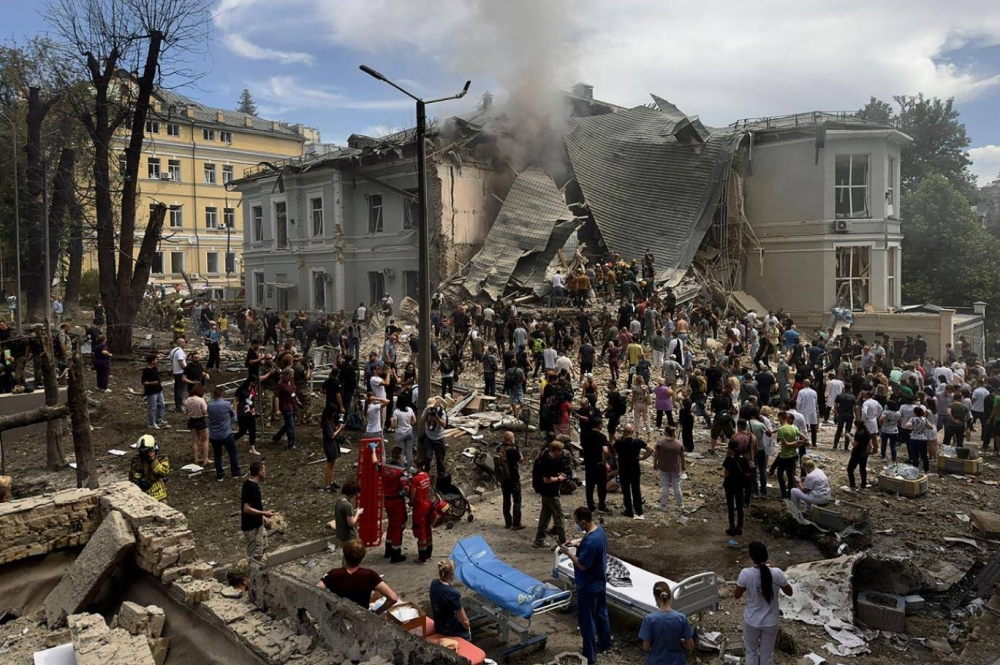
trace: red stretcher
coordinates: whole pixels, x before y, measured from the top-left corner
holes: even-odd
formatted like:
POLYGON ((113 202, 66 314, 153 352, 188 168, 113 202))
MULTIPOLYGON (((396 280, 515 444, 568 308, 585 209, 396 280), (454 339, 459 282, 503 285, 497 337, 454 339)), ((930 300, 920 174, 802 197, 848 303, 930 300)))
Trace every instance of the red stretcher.
POLYGON ((378 438, 365 438, 360 440, 358 448, 358 459, 356 479, 362 489, 356 501, 356 507, 365 509, 358 522, 358 533, 365 547, 376 547, 382 544, 383 535, 384 501, 381 481, 376 465, 373 461, 371 443, 376 444, 375 452, 378 462, 382 463, 382 440, 378 438))

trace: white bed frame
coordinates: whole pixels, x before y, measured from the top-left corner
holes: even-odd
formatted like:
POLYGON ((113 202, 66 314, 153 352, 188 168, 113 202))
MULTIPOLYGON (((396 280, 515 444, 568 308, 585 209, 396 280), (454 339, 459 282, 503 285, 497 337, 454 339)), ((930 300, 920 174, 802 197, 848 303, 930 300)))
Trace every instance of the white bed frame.
MULTIPOLYGON (((704 610, 716 610, 719 604, 718 579, 714 572, 705 572, 690 576, 678 583, 653 574, 629 563, 622 561, 632 575, 633 589, 641 589, 642 593, 652 599, 652 585, 658 581, 665 581, 672 591, 671 608, 689 616, 701 614, 704 610)), ((641 618, 655 610, 655 603, 648 601, 644 603, 622 592, 618 588, 608 585, 607 590, 607 603, 630 615, 641 618)), ((568 556, 561 554, 558 548, 554 551, 553 570, 553 578, 562 585, 568 587, 573 584, 573 566, 568 556)))

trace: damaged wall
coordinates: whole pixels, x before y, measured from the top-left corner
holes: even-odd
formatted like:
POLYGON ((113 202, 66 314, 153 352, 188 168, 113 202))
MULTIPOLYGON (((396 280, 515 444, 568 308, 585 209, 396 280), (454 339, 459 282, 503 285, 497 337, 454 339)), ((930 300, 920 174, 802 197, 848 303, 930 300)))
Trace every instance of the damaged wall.
POLYGON ((458 665, 466 661, 453 652, 426 641, 401 629, 387 620, 329 592, 274 570, 253 565, 250 571, 250 599, 261 609, 277 617, 285 617, 292 623, 299 634, 315 634, 330 650, 342 654, 348 662, 365 662, 380 658, 402 665, 458 665))

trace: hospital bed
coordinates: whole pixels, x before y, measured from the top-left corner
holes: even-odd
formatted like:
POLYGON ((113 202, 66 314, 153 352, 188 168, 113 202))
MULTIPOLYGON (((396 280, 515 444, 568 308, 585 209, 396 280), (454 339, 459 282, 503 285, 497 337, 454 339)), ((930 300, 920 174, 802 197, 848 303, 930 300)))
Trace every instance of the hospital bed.
MULTIPOLYGON (((690 616, 698 614, 707 609, 716 609, 719 601, 717 576, 712 572, 699 573, 676 582, 651 573, 639 567, 608 555, 608 583, 606 592, 608 605, 641 619, 658 608, 653 593, 653 585, 664 580, 672 591, 671 608, 690 616)), ((557 548, 554 553, 553 576, 556 581, 570 587, 573 583, 574 572, 571 560, 557 548)))
POLYGON ((455 576, 469 589, 463 602, 471 623, 489 621, 495 624, 505 647, 502 651, 503 657, 528 648, 544 648, 548 635, 532 635, 530 629, 532 617, 568 607, 571 600, 572 592, 540 581, 498 559, 482 536, 477 535, 460 540, 455 546, 450 557, 456 567, 455 576), (510 645, 511 635, 516 638, 516 644, 510 645))

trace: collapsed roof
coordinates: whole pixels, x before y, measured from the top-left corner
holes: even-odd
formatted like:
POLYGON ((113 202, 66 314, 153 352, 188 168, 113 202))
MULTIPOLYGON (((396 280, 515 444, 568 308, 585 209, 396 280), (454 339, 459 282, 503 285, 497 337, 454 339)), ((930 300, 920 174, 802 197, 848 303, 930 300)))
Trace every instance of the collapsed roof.
POLYGON ((466 269, 443 287, 446 292, 460 287, 465 293, 461 296, 484 297, 495 300, 503 296, 510 289, 533 289, 544 281, 548 267, 555 261, 559 261, 559 252, 563 251, 563 256, 575 254, 577 223, 552 179, 541 168, 529 168, 520 173, 514 182, 480 251, 475 255, 466 269))
POLYGON ((745 132, 735 129, 710 129, 679 111, 674 105, 654 96, 657 108, 643 106, 611 114, 569 120, 565 141, 572 168, 605 246, 623 256, 631 256, 648 248, 655 253, 658 281, 676 282, 688 267, 712 222, 725 188, 730 162, 745 132))

